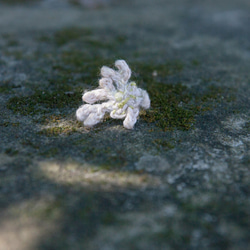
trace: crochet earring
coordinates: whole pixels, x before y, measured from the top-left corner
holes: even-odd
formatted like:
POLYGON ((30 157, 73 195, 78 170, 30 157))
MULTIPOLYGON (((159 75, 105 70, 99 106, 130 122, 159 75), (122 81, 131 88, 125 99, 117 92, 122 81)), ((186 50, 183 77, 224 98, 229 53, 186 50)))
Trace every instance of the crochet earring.
POLYGON ((114 119, 124 119, 123 126, 128 129, 133 129, 134 125, 136 122, 139 114, 140 108, 147 109, 150 107, 150 100, 147 92, 137 87, 135 82, 129 82, 131 75, 131 70, 127 64, 124 60, 116 60, 115 65, 118 70, 116 71, 104 65, 101 69, 101 75, 102 77, 99 81, 99 88, 95 90, 90 91, 83 94, 82 100, 87 103, 78 108, 76 112, 77 120, 83 122, 86 127, 91 127, 98 123, 102 121, 106 112, 110 113, 110 117, 114 119), (107 101, 102 103, 94 104, 94 103, 100 101, 107 101))

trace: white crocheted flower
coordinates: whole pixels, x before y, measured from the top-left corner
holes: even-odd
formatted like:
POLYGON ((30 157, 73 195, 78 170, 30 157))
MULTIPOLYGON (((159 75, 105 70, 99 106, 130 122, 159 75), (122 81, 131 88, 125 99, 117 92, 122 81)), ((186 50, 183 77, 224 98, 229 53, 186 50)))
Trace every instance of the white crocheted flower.
POLYGON ((131 70, 127 64, 124 60, 118 60, 114 63, 118 70, 118 72, 108 67, 104 66, 101 69, 101 75, 102 77, 99 81, 99 88, 95 90, 91 91, 85 93, 82 98, 84 102, 89 104, 82 105, 76 112, 77 121, 78 120, 83 122, 86 127, 91 127, 98 123, 102 121, 106 112, 110 113, 110 117, 117 119, 121 119, 125 118, 123 122, 123 126, 128 129, 132 129, 137 120, 139 113, 140 107, 147 109, 150 107, 150 100, 147 92, 137 87, 135 82, 127 82, 130 78, 131 74, 131 70), (106 101, 106 102, 95 104, 93 104, 99 101, 106 101))

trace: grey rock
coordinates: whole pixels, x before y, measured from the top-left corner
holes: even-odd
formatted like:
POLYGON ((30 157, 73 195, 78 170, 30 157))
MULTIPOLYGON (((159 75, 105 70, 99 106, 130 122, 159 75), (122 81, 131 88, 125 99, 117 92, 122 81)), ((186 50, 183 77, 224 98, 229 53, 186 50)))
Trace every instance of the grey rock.
MULTIPOLYGON (((245 249, 249 248, 250 162, 250 51, 249 13, 250 5, 249 0, 187 1, 154 0, 118 1, 78 1, 84 8, 77 7, 68 1, 53 0, 6 5, 0 0, 0 108, 1 112, 0 127, 0 248, 25 250, 38 249, 185 249, 245 249), (176 126, 166 131, 162 130, 153 122, 146 122, 142 114, 133 131, 124 130, 121 121, 106 118, 103 123, 91 129, 83 127, 75 118, 75 111, 82 104, 81 95, 87 90, 98 87, 99 70, 109 58, 112 62, 119 58, 126 59, 133 71, 132 78, 142 87, 159 82, 170 86, 180 83, 186 87, 187 98, 196 96, 197 100, 211 89, 211 95, 205 96, 209 101, 200 102, 201 112, 195 113, 192 129, 184 130, 176 126), (158 64, 168 64, 163 73, 155 68, 158 64), (147 74, 155 79, 148 83, 147 74), (146 64, 145 69, 136 66, 146 64), (173 65, 181 68, 177 72, 173 65), (102 5, 106 8, 95 8, 102 5)), ((186 104, 182 97, 178 108, 185 108, 186 104)))

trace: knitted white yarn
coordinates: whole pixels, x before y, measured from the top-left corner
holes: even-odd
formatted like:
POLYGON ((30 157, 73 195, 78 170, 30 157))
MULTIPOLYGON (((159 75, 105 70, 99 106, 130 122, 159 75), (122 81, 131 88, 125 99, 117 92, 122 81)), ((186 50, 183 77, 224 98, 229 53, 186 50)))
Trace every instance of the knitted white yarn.
POLYGON ((127 64, 124 60, 116 60, 115 65, 118 70, 118 72, 104 65, 101 69, 101 75, 102 77, 99 81, 99 88, 95 90, 87 92, 83 95, 82 100, 89 104, 82 105, 76 112, 77 121, 78 120, 83 122, 86 127, 91 127, 100 122, 101 122, 106 112, 110 113, 110 116, 114 119, 121 119, 125 118, 123 122, 123 126, 128 129, 132 129, 137 120, 139 113, 140 107, 147 109, 150 107, 150 100, 147 92, 137 87, 135 82, 127 82, 130 78, 131 74, 131 70, 127 64), (94 104, 95 102, 107 100, 108 101, 98 104, 94 104), (114 81, 115 87, 113 84, 114 81))

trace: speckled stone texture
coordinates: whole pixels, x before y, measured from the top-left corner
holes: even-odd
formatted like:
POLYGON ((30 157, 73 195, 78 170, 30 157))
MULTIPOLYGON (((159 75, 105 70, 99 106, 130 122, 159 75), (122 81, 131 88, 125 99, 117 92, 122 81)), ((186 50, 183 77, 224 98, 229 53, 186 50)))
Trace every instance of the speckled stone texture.
POLYGON ((23 4, 7 4, 5 0, 0 2, 0 250, 67 249, 109 250, 130 249, 156 250, 167 249, 214 249, 247 250, 250 244, 250 216, 249 212, 250 198, 250 72, 250 2, 246 0, 190 1, 146 0, 124 1, 96 1, 96 6, 89 8, 84 0, 84 6, 67 1, 48 1, 27 1, 23 4), (133 70, 132 77, 140 87, 149 91, 152 106, 149 111, 140 114, 140 119, 132 131, 124 129, 120 120, 114 121, 105 116, 105 122, 91 129, 83 127, 75 118, 75 110, 82 104, 81 97, 84 91, 94 89, 100 78, 100 68, 104 65, 112 67, 113 61, 124 58, 133 70))

